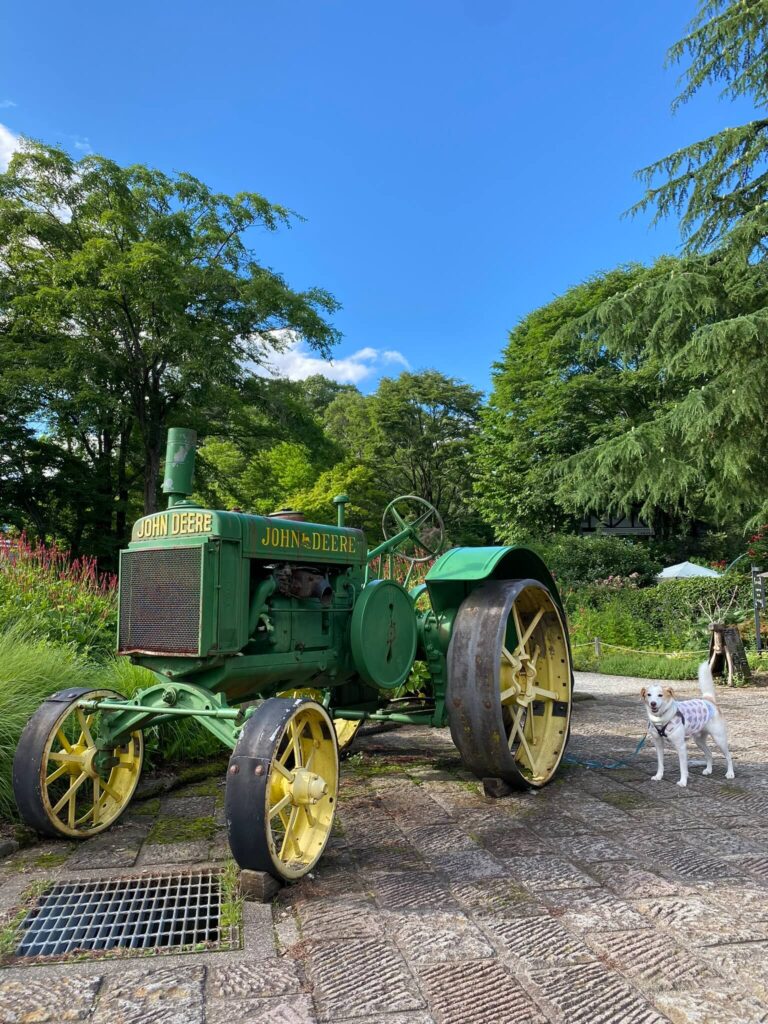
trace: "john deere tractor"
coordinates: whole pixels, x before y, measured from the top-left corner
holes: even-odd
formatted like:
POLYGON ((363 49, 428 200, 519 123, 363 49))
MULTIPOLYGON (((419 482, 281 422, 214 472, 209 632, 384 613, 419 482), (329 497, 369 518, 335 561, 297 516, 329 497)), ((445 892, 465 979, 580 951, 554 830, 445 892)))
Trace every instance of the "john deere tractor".
POLYGON ((448 726, 465 766, 480 778, 500 779, 515 788, 542 787, 553 778, 563 757, 569 733, 572 675, 565 616, 555 583, 538 555, 518 546, 453 548, 441 554, 445 530, 438 511, 421 498, 407 495, 390 502, 383 515, 383 542, 369 551, 363 531, 345 524, 346 495, 336 496, 337 525, 313 524, 292 511, 266 516, 202 508, 191 500, 196 437, 191 430, 169 430, 163 491, 168 497, 167 510, 138 519, 120 561, 118 653, 147 668, 157 681, 128 699, 108 690, 71 688, 54 694, 33 714, 21 737, 13 764, 14 791, 23 819, 41 833, 85 839, 106 830, 129 805, 141 773, 144 729, 171 719, 194 717, 232 751, 226 779, 226 816, 232 853, 241 867, 264 870, 281 879, 298 879, 317 864, 331 832, 338 794, 339 756, 363 721, 448 726), (417 659, 428 667, 428 693, 402 700, 403 689, 417 659), (415 564, 432 560, 425 583, 410 587, 415 564), (403 583, 395 580, 394 565, 403 566, 403 583))

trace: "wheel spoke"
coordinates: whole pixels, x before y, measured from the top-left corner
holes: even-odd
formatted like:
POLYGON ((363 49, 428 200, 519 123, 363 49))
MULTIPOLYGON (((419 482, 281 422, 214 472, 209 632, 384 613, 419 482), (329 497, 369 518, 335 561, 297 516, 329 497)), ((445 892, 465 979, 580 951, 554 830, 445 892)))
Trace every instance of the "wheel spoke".
POLYGON ((72 751, 72 745, 67 738, 64 733, 62 728, 58 728, 56 735, 63 747, 66 752, 71 753, 72 751))
POLYGON ((69 768, 67 764, 63 764, 48 776, 45 778, 46 787, 55 781, 63 775, 69 772, 69 768))
POLYGON ((99 796, 98 802, 93 804, 80 818, 76 820, 75 825, 77 826, 82 824, 92 817, 94 826, 98 825, 100 814, 103 809, 105 803, 106 793, 102 791, 99 796))
POLYGON ((84 739, 88 747, 93 747, 95 744, 90 731, 90 725, 93 720, 93 715, 86 717, 82 709, 78 707, 76 710, 76 715, 81 728, 81 735, 80 740, 84 739))
POLYGON ((553 691, 545 688, 534 685, 529 691, 534 697, 543 697, 553 701, 559 699, 557 694, 553 691))
POLYGON ((54 816, 58 814, 67 802, 69 800, 74 798, 78 789, 88 777, 87 772, 82 772, 70 786, 66 792, 52 809, 54 816))
MULTIPOLYGON (((525 707, 521 707, 517 714, 514 716, 510 732, 509 743, 509 747, 511 748, 516 736, 520 739, 520 743, 528 758, 531 769, 535 773, 535 761, 524 733, 524 725, 521 729, 520 721, 525 711, 525 707)), ((526 716, 526 725, 528 720, 530 716, 526 716)))
MULTIPOLYGON (((538 610, 523 636, 518 641, 517 649, 524 652, 525 646, 538 623, 544 614, 545 609, 543 607, 538 610)), ((519 619, 517 618, 515 606, 513 604, 513 612, 515 612, 515 617, 516 629, 519 625, 519 619)))
POLYGON ((98 825, 98 815, 100 807, 100 801, 101 797, 100 790, 100 780, 97 774, 93 779, 93 805, 91 809, 92 820, 94 825, 98 825))
POLYGON ((295 768, 299 768, 303 767, 302 750, 300 740, 300 730, 296 726, 295 720, 292 720, 289 724, 290 743, 291 743, 294 753, 295 768))
POLYGON ((100 779, 100 783, 104 791, 114 800, 119 804, 122 802, 122 798, 119 792, 116 791, 112 788, 110 783, 106 782, 102 779, 100 779))
POLYGON ((294 774, 288 770, 280 760, 275 759, 274 764, 275 769, 288 781, 292 783, 294 779, 294 774))
POLYGON ((64 751, 60 751, 56 752, 51 752, 48 756, 49 760, 67 764, 75 764, 82 765, 84 760, 83 756, 75 753, 68 753, 64 751))
POLYGON ((308 805, 304 805, 304 810, 307 821, 310 827, 314 827, 315 823, 315 819, 308 805))
POLYGON ((291 803, 291 795, 287 794, 269 809, 269 817, 271 819, 277 815, 287 806, 291 803))
POLYGON ((519 694, 519 689, 516 684, 500 692, 500 700, 503 705, 514 699, 519 694))
POLYGON ((395 506, 393 505, 390 511, 397 524, 399 528, 396 532, 401 532, 407 528, 407 524, 405 522, 400 516, 395 506))
POLYGON ((287 854, 289 845, 293 845, 296 852, 300 857, 302 851, 294 834, 298 818, 299 806, 294 806, 291 811, 283 842, 280 849, 279 857, 282 861, 287 854))
POLYGON ((506 646, 502 646, 502 655, 507 661, 512 669, 517 672, 522 668, 520 659, 509 651, 506 646))

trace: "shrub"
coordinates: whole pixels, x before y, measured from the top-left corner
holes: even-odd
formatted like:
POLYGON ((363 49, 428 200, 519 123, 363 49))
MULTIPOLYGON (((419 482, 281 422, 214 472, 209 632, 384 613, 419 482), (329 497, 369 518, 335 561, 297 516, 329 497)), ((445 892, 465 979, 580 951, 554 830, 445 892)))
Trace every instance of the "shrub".
POLYGON ((649 583, 662 566, 654 559, 643 544, 623 538, 599 535, 587 537, 560 535, 532 545, 542 557, 564 592, 582 586, 617 577, 624 579, 632 578, 638 586, 649 583))
POLYGON ((0 539, 0 630, 17 627, 22 629, 25 635, 69 645, 79 652, 92 657, 103 658, 110 655, 115 647, 117 601, 115 575, 98 573, 95 559, 86 557, 71 560, 68 552, 55 545, 31 545, 22 537, 0 539))
POLYGON ((727 620, 744 621, 743 635, 746 641, 754 640, 754 628, 749 617, 750 585, 748 578, 734 574, 721 578, 697 578, 685 580, 669 580, 644 589, 626 588, 616 589, 593 585, 568 593, 566 599, 573 644, 587 643, 597 636, 606 643, 648 650, 671 652, 686 650, 703 650, 709 644, 709 620, 721 618, 730 604, 727 620))
POLYGON ((761 526, 756 533, 751 536, 747 553, 752 563, 758 566, 762 569, 768 568, 768 524, 761 526))

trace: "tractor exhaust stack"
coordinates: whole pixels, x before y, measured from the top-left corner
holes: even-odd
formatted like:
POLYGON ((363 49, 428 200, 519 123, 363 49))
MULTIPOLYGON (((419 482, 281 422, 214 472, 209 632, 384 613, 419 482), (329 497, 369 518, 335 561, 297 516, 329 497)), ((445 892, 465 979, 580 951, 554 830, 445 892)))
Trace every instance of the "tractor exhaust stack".
POLYGON ((170 428, 168 432, 165 462, 165 472, 162 488, 163 493, 168 495, 168 508, 171 508, 189 498, 193 490, 192 483, 195 465, 195 455, 197 435, 195 430, 181 428, 170 428))

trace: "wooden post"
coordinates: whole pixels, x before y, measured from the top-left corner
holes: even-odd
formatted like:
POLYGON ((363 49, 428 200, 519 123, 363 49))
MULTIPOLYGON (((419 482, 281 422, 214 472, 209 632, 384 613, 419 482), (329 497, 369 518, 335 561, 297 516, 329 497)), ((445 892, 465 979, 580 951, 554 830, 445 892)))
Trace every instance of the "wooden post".
POLYGON ((601 642, 599 637, 595 637, 594 640, 595 657, 600 658, 602 654, 602 649, 601 642))
POLYGON ((751 682, 751 671, 749 666, 741 637, 736 626, 727 626, 721 623, 714 623, 710 625, 711 636, 709 652, 709 663, 713 676, 723 677, 727 667, 727 685, 733 685, 734 674, 740 677, 746 682, 751 682))

